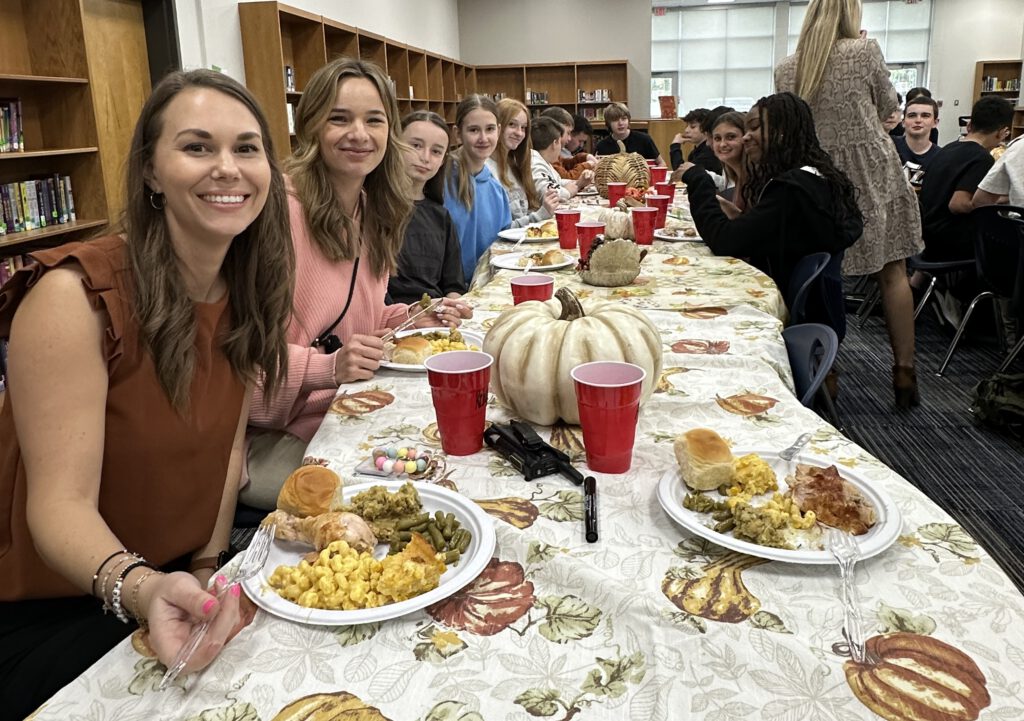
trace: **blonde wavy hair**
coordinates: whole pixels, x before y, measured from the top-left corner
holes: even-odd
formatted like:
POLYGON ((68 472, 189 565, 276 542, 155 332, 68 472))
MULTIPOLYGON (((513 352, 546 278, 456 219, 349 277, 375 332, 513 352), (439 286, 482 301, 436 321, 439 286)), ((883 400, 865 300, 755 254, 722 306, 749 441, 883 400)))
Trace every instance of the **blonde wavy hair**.
POLYGON ((803 22, 796 50, 796 94, 809 101, 814 97, 820 88, 831 53, 838 39, 855 39, 860 37, 861 0, 811 0, 803 22))
MULTIPOLYGON (((468 211, 472 210, 474 199, 474 183, 470 173, 465 172, 465 164, 463 158, 465 147, 461 146, 452 155, 456 170, 449 178, 449 190, 468 211)), ((464 98, 456 108, 456 129, 461 133, 462 127, 467 115, 478 108, 494 114, 497 123, 498 110, 494 101, 486 95, 472 94, 464 98)), ((497 147, 501 147, 501 141, 499 136, 497 147)))
POLYGON ((405 167, 406 146, 401 139, 402 130, 397 102, 384 72, 374 63, 342 57, 330 62, 315 72, 307 84, 295 113, 297 147, 285 165, 302 206, 313 240, 330 261, 352 260, 363 253, 372 272, 378 276, 389 274, 397 267, 397 259, 411 212, 410 183, 405 167), (370 81, 379 92, 388 124, 388 140, 382 160, 365 178, 366 203, 361 222, 366 236, 374 241, 363 245, 352 220, 339 203, 320 149, 320 134, 334 106, 340 84, 350 78, 362 78, 370 81))
POLYGON ((514 99, 504 98, 497 103, 497 119, 499 127, 499 141, 493 156, 498 168, 498 179, 508 190, 509 186, 507 180, 509 172, 524 189, 530 210, 540 208, 541 199, 533 180, 531 169, 531 152, 532 147, 529 112, 524 104, 514 99), (508 150, 501 139, 506 126, 520 111, 525 115, 526 121, 524 126, 525 138, 515 150, 508 150))
POLYGON ((290 233, 285 184, 277 163, 271 133, 264 114, 248 90, 232 78, 210 70, 197 70, 171 73, 157 84, 143 107, 132 138, 126 168, 126 206, 118 228, 125 238, 132 283, 132 299, 142 341, 153 357, 158 381, 179 414, 187 414, 196 361, 195 341, 197 326, 193 302, 188 294, 162 208, 156 205, 146 179, 162 129, 164 111, 173 98, 186 89, 213 89, 241 102, 256 117, 262 138, 263 152, 270 166, 270 183, 265 205, 255 220, 233 240, 220 268, 229 290, 230 314, 229 329, 222 339, 222 348, 235 374, 246 381, 255 381, 261 374, 264 386, 273 391, 287 372, 286 328, 291 314, 295 262, 290 233))

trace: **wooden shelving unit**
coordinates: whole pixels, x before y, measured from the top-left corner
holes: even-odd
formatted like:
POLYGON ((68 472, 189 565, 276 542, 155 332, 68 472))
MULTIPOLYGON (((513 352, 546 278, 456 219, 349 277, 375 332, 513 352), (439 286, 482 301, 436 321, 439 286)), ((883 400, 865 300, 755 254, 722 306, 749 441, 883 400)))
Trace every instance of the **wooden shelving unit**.
POLYGON ((475 67, 477 92, 514 98, 523 102, 535 113, 541 112, 545 107, 553 105, 564 107, 570 112, 590 116, 591 121, 600 123, 601 111, 611 101, 626 101, 628 96, 627 63, 623 60, 569 63, 480 66, 475 67), (580 101, 580 92, 593 92, 603 90, 608 96, 605 100, 580 101), (543 93, 547 93, 547 102, 540 101, 543 93))
POLYGON ((1006 98, 1015 104, 1015 110, 1010 136, 1014 138, 1024 134, 1024 93, 1021 89, 1022 78, 1024 78, 1024 61, 1018 59, 1014 60, 988 61, 980 61, 975 64, 974 102, 978 101, 981 97, 993 95, 1006 98), (984 83, 986 77, 998 79, 998 86, 994 89, 984 83), (1012 89, 1005 89, 1006 84, 1015 82, 1017 86, 1012 89))
POLYGON ((0 4, 0 97, 21 99, 25 151, 0 153, 0 183, 8 183, 59 174, 71 176, 77 221, 60 224, 0 236, 0 256, 14 255, 43 246, 51 246, 80 236, 79 232, 104 226, 109 216, 94 101, 81 0, 9 0, 0 4))

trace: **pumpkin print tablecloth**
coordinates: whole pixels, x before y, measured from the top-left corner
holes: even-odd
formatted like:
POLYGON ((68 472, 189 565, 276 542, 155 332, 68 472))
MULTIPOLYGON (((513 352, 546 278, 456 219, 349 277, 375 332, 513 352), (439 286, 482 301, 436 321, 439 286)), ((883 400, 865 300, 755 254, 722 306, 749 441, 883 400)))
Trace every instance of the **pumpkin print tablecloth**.
MULTIPOLYGON (((498 546, 483 573, 463 591, 425 610, 388 622, 341 628, 302 626, 260 612, 204 674, 161 695, 153 691, 163 669, 139 643, 124 642, 47 704, 37 719, 165 719, 252 721, 278 719, 406 719, 420 721, 526 721, 530 719, 694 719, 702 721, 908 720, 1011 719, 1024 717, 1024 599, 986 553, 934 503, 794 400, 780 329, 781 303, 772 285, 745 265, 711 257, 695 244, 655 246, 655 267, 701 269, 687 281, 693 303, 674 307, 668 292, 616 296, 647 311, 663 335, 664 371, 641 412, 632 469, 621 476, 599 475, 600 541, 583 541, 581 490, 559 476, 527 483, 501 458, 487 451, 463 458, 443 458, 425 375, 381 372, 371 381, 344 386, 308 450, 309 458, 347 476, 375 445, 414 445, 436 452, 429 479, 474 499, 494 519, 498 546), (866 662, 854 663, 843 634, 837 569, 770 562, 728 551, 682 530, 662 511, 654 491, 661 476, 675 465, 670 442, 678 433, 699 426, 712 427, 737 446, 770 450, 787 446, 804 430, 813 433, 810 448, 882 487, 904 514, 900 538, 887 552, 858 565, 857 577, 868 640, 866 662)), ((479 310, 469 326, 485 330, 508 301, 507 277, 500 274, 470 295, 479 310)), ((578 427, 539 428, 542 435, 582 463, 583 446, 578 427)), ((487 417, 502 422, 508 415, 491 401, 487 417)), ((562 273, 557 284, 576 285, 562 273)))

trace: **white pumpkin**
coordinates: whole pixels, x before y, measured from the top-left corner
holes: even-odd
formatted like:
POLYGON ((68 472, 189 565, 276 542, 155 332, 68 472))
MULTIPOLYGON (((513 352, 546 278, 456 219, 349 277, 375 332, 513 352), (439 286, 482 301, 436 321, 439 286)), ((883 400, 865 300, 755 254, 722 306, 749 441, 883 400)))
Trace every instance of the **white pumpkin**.
POLYGON ((647 374, 642 387, 641 404, 649 398, 661 374, 662 362, 662 342, 659 331, 642 312, 622 304, 603 301, 587 304, 586 310, 570 290, 561 288, 553 300, 524 302, 501 314, 485 337, 483 350, 495 357, 491 372, 491 388, 498 400, 520 418, 539 425, 553 425, 559 418, 570 424, 579 424, 576 395, 570 372, 577 364, 601 360, 630 362, 643 368, 647 374))

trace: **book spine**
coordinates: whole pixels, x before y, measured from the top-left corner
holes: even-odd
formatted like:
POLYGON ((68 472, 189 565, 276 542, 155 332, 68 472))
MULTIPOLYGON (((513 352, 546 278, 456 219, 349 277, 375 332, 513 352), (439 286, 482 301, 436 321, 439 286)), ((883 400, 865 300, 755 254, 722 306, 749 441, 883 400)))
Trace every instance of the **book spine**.
POLYGON ((15 136, 14 136, 17 143, 17 150, 24 151, 27 149, 25 145, 22 108, 22 103, 20 99, 17 99, 14 104, 17 129, 15 136))
POLYGON ((21 186, 17 183, 11 183, 7 186, 10 192, 13 211, 15 218, 15 231, 20 232, 25 230, 25 224, 24 201, 21 191, 21 186))
POLYGON ((32 230, 38 228, 37 223, 38 213, 34 189, 34 184, 27 182, 19 182, 19 191, 21 193, 25 230, 32 230))
POLYGON ((76 221, 77 217, 74 199, 73 196, 72 185, 70 176, 64 176, 64 180, 66 189, 69 219, 72 221, 76 221))
POLYGON ((68 222, 66 200, 64 195, 60 176, 57 172, 49 180, 54 194, 54 198, 58 213, 57 222, 62 224, 68 222))
POLYGON ((45 183, 39 180, 32 181, 34 186, 39 210, 38 220, 40 228, 45 227, 50 224, 49 205, 49 198, 48 193, 45 187, 45 183))
POLYGON ((2 216, 3 223, 5 228, 5 232, 14 232, 14 221, 11 209, 9 194, 7 184, 0 184, 0 216, 2 216))
POLYGON ((54 224, 62 222, 59 217, 60 216, 57 200, 57 195, 53 178, 47 178, 42 181, 48 196, 50 207, 49 223, 54 224))
POLYGON ((9 103, 5 101, 0 101, 0 152, 6 153, 12 150, 10 138, 10 126, 11 108, 9 103))

